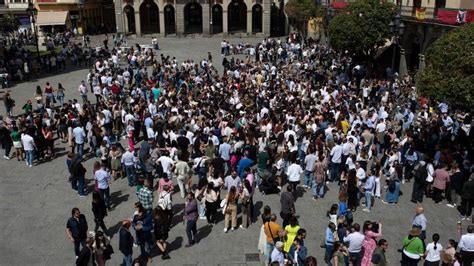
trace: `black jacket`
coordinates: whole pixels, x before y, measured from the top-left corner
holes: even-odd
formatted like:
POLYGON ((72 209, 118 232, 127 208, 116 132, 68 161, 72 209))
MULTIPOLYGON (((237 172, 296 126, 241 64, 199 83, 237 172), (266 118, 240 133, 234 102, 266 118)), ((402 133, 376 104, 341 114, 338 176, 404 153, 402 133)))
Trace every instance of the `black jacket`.
POLYGON ((91 248, 87 247, 86 247, 82 249, 76 261, 76 266, 86 266, 90 265, 88 264, 92 256, 92 265, 96 265, 94 256, 91 248))
POLYGON ((103 219, 104 219, 105 216, 107 216, 107 211, 106 206, 103 200, 101 200, 98 202, 97 203, 93 201, 92 204, 92 209, 94 216, 94 218, 103 219))
POLYGON ((119 249, 122 253, 126 255, 130 255, 133 254, 133 244, 134 240, 133 237, 129 231, 122 226, 120 229, 119 234, 119 249))
POLYGON ((464 184, 462 192, 462 199, 469 200, 473 200, 474 198, 474 179, 470 179, 464 184))

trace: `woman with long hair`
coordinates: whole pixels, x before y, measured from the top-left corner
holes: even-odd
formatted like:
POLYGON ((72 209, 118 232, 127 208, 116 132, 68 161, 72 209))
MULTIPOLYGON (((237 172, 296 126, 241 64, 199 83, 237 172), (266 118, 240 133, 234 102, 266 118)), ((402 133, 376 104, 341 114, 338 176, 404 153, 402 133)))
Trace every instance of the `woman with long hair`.
POLYGON ((167 248, 168 245, 166 241, 168 237, 168 233, 170 228, 170 222, 168 217, 169 217, 161 207, 157 207, 153 210, 154 226, 154 231, 156 242, 157 245, 162 254, 162 258, 163 260, 170 259, 169 252, 167 248))
POLYGON ((355 169, 351 169, 348 173, 347 184, 348 204, 348 208, 353 212, 355 212, 357 208, 358 204, 358 195, 359 191, 357 178, 356 175, 356 171, 355 169))
POLYGON ((60 104, 60 107, 62 107, 64 103, 65 93, 65 89, 61 83, 58 83, 57 89, 56 92, 56 97, 60 104))
POLYGON ((286 239, 284 243, 284 251, 288 253, 296 237, 298 230, 301 228, 296 217, 293 214, 289 220, 289 224, 284 228, 286 232, 286 239))
POLYGON ((239 228, 248 228, 251 223, 252 223, 252 219, 253 219, 251 211, 253 206, 253 189, 248 179, 245 179, 242 184, 243 188, 242 189, 242 193, 240 193, 240 198, 242 205, 242 223, 239 228))
POLYGON ((363 250, 362 257, 362 261, 361 265, 370 265, 371 260, 373 252, 377 246, 376 242, 376 238, 382 236, 382 223, 379 222, 377 223, 378 227, 378 232, 374 232, 373 223, 370 221, 365 221, 363 227, 363 233, 365 237, 362 243, 363 250))
POLYGON ((204 195, 206 211, 206 218, 208 223, 211 224, 215 224, 216 222, 217 207, 218 201, 218 194, 214 189, 214 187, 212 183, 208 183, 206 190, 205 190, 203 195, 204 195))
POLYGON ((231 223, 231 231, 235 230, 237 226, 237 204, 239 195, 235 186, 232 186, 229 191, 229 192, 226 197, 226 205, 224 209, 224 232, 227 233, 229 226, 230 221, 231 223))
POLYGON ((101 231, 97 231, 95 235, 95 239, 93 244, 92 245, 93 250, 95 254, 97 265, 98 266, 104 266, 106 261, 106 258, 104 258, 104 250, 105 252, 107 246, 110 245, 110 241, 106 235, 102 232, 101 231))
POLYGON ((430 243, 426 245, 426 250, 424 256, 425 259, 424 266, 439 266, 440 264, 441 258, 441 254, 443 250, 443 249, 442 245, 438 243, 440 238, 439 234, 435 233, 432 237, 433 242, 430 243))
POLYGON ((107 216, 107 209, 104 201, 100 195, 98 191, 93 191, 92 196, 92 209, 94 217, 95 227, 94 231, 97 232, 98 229, 101 228, 106 235, 107 233, 107 229, 106 227, 103 219, 107 216))

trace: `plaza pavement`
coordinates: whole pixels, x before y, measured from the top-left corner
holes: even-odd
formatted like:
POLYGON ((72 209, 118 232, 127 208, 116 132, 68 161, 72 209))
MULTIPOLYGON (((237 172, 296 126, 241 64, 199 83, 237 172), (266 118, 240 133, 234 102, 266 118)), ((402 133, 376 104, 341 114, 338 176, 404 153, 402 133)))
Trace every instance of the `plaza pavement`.
MULTIPOLYGON (((65 235, 65 226, 73 207, 79 207, 88 220, 90 230, 94 228, 90 194, 85 198, 79 198, 70 187, 65 161, 68 147, 56 141, 56 152, 60 156, 52 161, 29 168, 22 161, 0 159, 0 240, 0 265, 18 266, 25 265, 74 265, 73 245, 65 235)), ((258 236, 260 228, 260 220, 246 229, 241 229, 225 234, 223 230, 223 220, 213 227, 207 226, 205 220, 198 220, 198 232, 199 244, 185 249, 186 240, 185 227, 182 220, 183 201, 177 193, 173 196, 175 212, 174 225, 169 234, 170 252, 171 260, 163 262, 160 256, 155 257, 150 265, 262 265, 256 259, 258 236)), ((389 249, 387 255, 391 265, 399 265, 400 255, 396 250, 401 247, 401 239, 408 233, 416 204, 410 203, 411 184, 407 183, 401 187, 404 194, 397 205, 384 205, 378 199, 372 213, 365 213, 359 210, 354 215, 354 220, 361 224, 366 220, 380 220, 383 224, 383 237, 389 241, 389 249)), ((324 250, 319 247, 329 220, 325 215, 331 204, 337 203, 337 187, 331 183, 327 197, 316 202, 311 199, 310 193, 306 193, 295 204, 301 227, 308 231, 305 243, 309 254, 317 257, 319 263, 323 265, 324 250)), ((122 220, 131 217, 133 210, 133 205, 137 200, 134 189, 128 187, 125 179, 119 179, 110 183, 112 201, 115 208, 105 219, 106 226, 113 232, 112 244, 115 251, 107 265, 120 265, 122 257, 118 248, 118 230, 122 220)), ((48 80, 54 87, 60 81, 66 89, 66 99, 80 98, 77 91, 78 83, 87 76, 87 69, 77 69, 29 82, 18 84, 9 89, 16 102, 14 113, 18 115, 25 100, 33 98, 34 89, 37 84, 43 86, 48 80)), ((185 39, 169 38, 159 40, 163 53, 169 53, 180 60, 190 58, 197 60, 207 56, 207 52, 211 51, 216 63, 221 64, 220 47, 220 38, 207 38, 185 39)), ((455 209, 449 208, 444 205, 436 205, 429 199, 422 204, 425 208, 428 221, 428 238, 435 232, 439 233, 444 246, 449 238, 459 239, 457 228, 458 214, 455 209)), ((256 212, 259 216, 264 205, 270 205, 273 211, 278 214, 280 210, 278 195, 262 196, 258 191, 255 196, 256 212)), ((85 161, 89 191, 93 189, 91 170, 95 158, 85 161)), ((134 248, 134 257, 139 256, 139 248, 134 248)), ((150 43, 149 39, 141 39, 137 42, 150 43)), ((251 43, 259 40, 242 39, 251 43)))

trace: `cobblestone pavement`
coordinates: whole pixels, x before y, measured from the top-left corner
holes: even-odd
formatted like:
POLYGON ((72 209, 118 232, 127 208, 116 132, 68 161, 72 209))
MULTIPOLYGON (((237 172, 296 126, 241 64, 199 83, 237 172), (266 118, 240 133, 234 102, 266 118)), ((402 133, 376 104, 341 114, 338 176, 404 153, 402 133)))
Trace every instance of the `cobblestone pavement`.
MULTIPOLYGON (((94 226, 91 208, 91 195, 81 199, 71 190, 65 163, 66 147, 56 141, 58 157, 52 161, 29 168, 23 162, 0 160, 0 224, 1 228, 0 265, 74 265, 73 245, 66 237, 65 231, 66 221, 70 216, 72 207, 79 207, 88 220, 90 229, 94 226)), ((184 204, 179 195, 175 194, 173 199, 176 213, 174 224, 169 236, 171 261, 162 262, 159 256, 155 257, 150 265, 261 265, 256 259, 258 235, 261 223, 252 224, 248 230, 241 229, 224 234, 222 220, 212 228, 203 220, 198 221, 198 232, 199 244, 185 249, 186 240, 185 227, 182 222, 181 215, 184 204)), ((400 256, 396 250, 401 247, 401 240, 408 232, 415 207, 409 200, 411 184, 401 185, 404 193, 399 204, 393 205, 385 205, 377 201, 371 214, 359 211, 354 214, 355 221, 361 223, 369 219, 382 221, 384 238, 389 240, 388 258, 392 265, 399 265, 400 256)), ((308 230, 306 242, 309 254, 315 256, 322 266, 324 252, 319 246, 329 219, 324 216, 331 204, 337 201, 337 187, 331 183, 327 197, 315 203, 307 192, 297 201, 296 206, 301 226, 308 230)), ((122 256, 118 250, 118 232, 120 221, 131 216, 133 212, 133 205, 137 200, 134 190, 128 187, 126 180, 120 179, 111 183, 111 194, 115 209, 106 217, 105 222, 114 234, 111 242, 116 252, 107 265, 120 265, 122 256)), ((10 89, 11 93, 17 104, 14 111, 17 115, 26 99, 32 99, 36 84, 43 85, 48 81, 55 87, 59 81, 66 87, 66 98, 80 98, 77 92, 77 87, 81 79, 85 79, 87 69, 75 69, 64 73, 60 73, 31 82, 18 84, 10 89)), ((185 39, 170 38, 159 40, 163 53, 171 53, 179 59, 190 58, 199 59, 211 51, 215 59, 220 61, 220 38, 207 38, 185 39)), ((428 221, 428 235, 439 232, 443 245, 450 237, 458 240, 459 236, 456 230, 458 215, 455 209, 433 204, 431 200, 427 200, 423 203, 428 221)), ((279 214, 279 197, 275 195, 263 196, 256 192, 255 201, 258 216, 266 204, 270 205, 275 212, 279 214)), ((89 191, 93 188, 91 172, 94 159, 89 159, 84 164, 88 171, 89 191)), ((138 255, 140 250, 136 247, 133 254, 138 255)), ((258 40, 242 39, 249 42, 258 40)))

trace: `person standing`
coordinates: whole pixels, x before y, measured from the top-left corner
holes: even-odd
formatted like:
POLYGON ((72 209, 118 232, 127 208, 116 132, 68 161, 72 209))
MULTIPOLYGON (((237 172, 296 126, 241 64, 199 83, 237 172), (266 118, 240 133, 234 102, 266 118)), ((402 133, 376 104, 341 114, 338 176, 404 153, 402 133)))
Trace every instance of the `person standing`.
POLYGON ((362 244, 365 237, 364 235, 360 233, 360 226, 358 223, 354 223, 352 227, 351 232, 347 236, 343 238, 343 242, 345 243, 349 242, 348 250, 350 258, 350 259, 353 263, 353 265, 360 265, 361 257, 362 244))
POLYGON ((74 251, 77 259, 80 254, 80 245, 84 250, 86 242, 88 226, 86 218, 80 211, 79 208, 76 207, 72 209, 72 216, 68 220, 66 226, 66 233, 71 242, 74 244, 74 251))
POLYGON ((85 143, 86 134, 83 128, 82 127, 81 122, 77 122, 76 126, 72 131, 75 143, 75 144, 77 148, 78 159, 81 161, 82 161, 84 152, 84 141, 85 143))
POLYGON ((92 194, 92 209, 94 217, 95 227, 94 232, 98 231, 99 227, 102 228, 103 232, 107 235, 107 229, 106 227, 103 219, 107 216, 107 211, 106 206, 103 199, 101 198, 99 193, 95 190, 92 194))
POLYGON ((196 237, 197 233, 197 222, 199 214, 198 213, 198 204, 196 199, 195 198, 195 193, 190 191, 187 195, 186 205, 184 211, 184 218, 186 221, 186 232, 188 239, 188 244, 185 245, 185 247, 190 247, 197 243, 196 237))
POLYGON ((445 190, 449 181, 450 176, 448 171, 446 170, 446 166, 445 166, 441 164, 438 169, 435 170, 434 174, 433 191, 433 195, 432 197, 435 203, 439 203, 443 200, 442 194, 445 190))
POLYGON ((99 190, 99 193, 101 197, 104 201, 105 202, 105 206, 110 210, 111 210, 111 205, 110 190, 109 183, 112 178, 110 174, 105 170, 105 165, 101 163, 101 168, 95 172, 94 177, 97 182, 97 186, 99 190))
POLYGON ((25 130, 21 137, 21 141, 26 154, 26 164, 30 167, 34 166, 33 165, 34 155, 34 150, 36 149, 36 145, 34 141, 34 138, 25 130))
POLYGON ((295 206, 295 202, 292 191, 293 191, 293 186, 288 185, 287 188, 287 192, 285 192, 281 193, 280 199, 281 209, 280 216, 283 220, 282 226, 285 227, 288 225, 291 217, 293 215, 296 213, 295 206))
POLYGON ((84 246, 76 260, 76 266, 94 266, 96 265, 95 260, 95 258, 92 246, 94 242, 94 238, 90 237, 85 240, 85 246, 84 246))
POLYGON ((174 166, 174 175, 176 176, 178 185, 180 190, 180 194, 182 198, 185 198, 186 192, 186 188, 188 185, 188 180, 190 179, 191 173, 191 169, 186 161, 186 158, 184 158, 183 154, 178 154, 178 161, 174 166))
POLYGON ((87 87, 84 80, 82 80, 80 86, 79 84, 78 90, 82 98, 84 104, 88 99, 87 98, 87 94, 88 92, 87 87))
MULTIPOLYGON (((386 251, 388 247, 388 241, 384 239, 380 239, 377 244, 377 248, 374 251, 372 255, 372 259, 371 260, 372 266, 383 266, 388 265, 388 262, 385 255, 386 251)), ((353 265, 357 265, 359 264, 355 264, 353 265)))
POLYGON ((365 200, 366 207, 362 210, 365 212, 369 212, 371 211, 372 203, 372 198, 374 194, 375 185, 375 181, 376 177, 369 171, 368 173, 368 177, 366 181, 364 186, 365 200))
POLYGON ((86 170, 82 164, 81 160, 80 160, 76 154, 70 153, 67 157, 71 156, 69 165, 71 177, 70 182, 71 180, 71 185, 74 190, 77 190, 79 197, 85 197, 85 176, 86 170))
POLYGON ((462 217, 460 218, 463 220, 469 220, 472 212, 472 210, 474 203, 474 174, 471 174, 468 180, 464 184, 462 189, 461 198, 462 199, 461 204, 460 213, 462 217))
POLYGON ((223 211, 224 213, 224 233, 228 233, 229 224, 231 221, 231 229, 229 230, 234 231, 237 227, 237 207, 239 195, 235 186, 232 186, 229 191, 229 192, 226 197, 226 205, 223 211))
POLYGON ((136 180, 135 179, 135 164, 137 163, 137 159, 134 154, 133 151, 133 147, 129 147, 127 151, 122 155, 121 160, 122 165, 123 163, 125 173, 127 177, 128 181, 128 185, 131 187, 135 185, 136 180))
POLYGON ((266 223, 265 221, 263 227, 266 238, 266 243, 264 251, 265 264, 266 263, 272 262, 270 260, 272 252, 276 244, 279 242, 281 243, 281 249, 283 249, 283 242, 278 241, 279 239, 279 232, 281 228, 279 224, 277 222, 276 224, 277 218, 276 214, 271 214, 270 218, 266 223))
POLYGON ((458 246, 460 250, 462 257, 462 261, 463 261, 462 265, 471 265, 474 261, 474 225, 469 225, 467 229, 467 233, 461 236, 458 246))
POLYGON ((0 141, 2 144, 2 146, 5 151, 3 158, 10 161, 10 152, 13 145, 12 137, 11 137, 9 129, 6 127, 4 122, 3 121, 3 117, 0 116, 0 141))
POLYGON ((137 196, 139 201, 143 207, 147 212, 151 213, 153 208, 153 192, 149 189, 150 183, 148 179, 145 179, 144 182, 144 186, 138 191, 137 196))
POLYGON ((119 231, 119 250, 122 252, 123 256, 123 265, 128 266, 132 266, 133 247, 134 239, 132 235, 129 230, 131 225, 131 221, 129 220, 124 220, 121 227, 119 231))
POLYGON ((442 245, 438 243, 438 242, 440 238, 439 234, 435 233, 432 237, 433 242, 426 245, 426 248, 424 256, 425 259, 424 266, 438 266, 440 265, 441 257, 441 253, 443 249, 442 245))
POLYGON ((287 185, 293 187, 292 191, 293 199, 294 197, 295 201, 298 196, 298 194, 297 189, 300 182, 301 174, 303 174, 303 170, 301 166, 301 165, 296 162, 296 158, 292 158, 292 162, 290 166, 289 166, 287 170, 288 182, 290 183, 287 185))
POLYGON ((424 240, 426 238, 426 234, 427 220, 424 214, 424 208, 422 207, 417 207, 416 210, 416 214, 412 222, 412 227, 414 228, 418 228, 421 230, 420 239, 424 240))
POLYGON ((373 228, 373 223, 369 221, 365 221, 367 222, 364 222, 363 230, 365 238, 364 239, 362 243, 363 251, 361 262, 361 265, 369 265, 370 262, 372 257, 373 251, 374 251, 376 247, 376 243, 375 238, 383 236, 382 235, 382 223, 378 222, 378 232, 375 232, 375 228, 373 228))
POLYGON ((305 163, 304 176, 304 182, 303 186, 308 189, 312 188, 312 184, 314 179, 314 172, 317 159, 315 152, 315 148, 311 147, 309 149, 309 154, 305 156, 304 163, 305 163))
POLYGON ((418 228, 414 228, 410 230, 409 235, 404 238, 402 242, 403 247, 402 250, 402 256, 401 265, 406 266, 416 266, 421 259, 424 254, 424 246, 423 242, 420 238, 421 230, 418 228))

